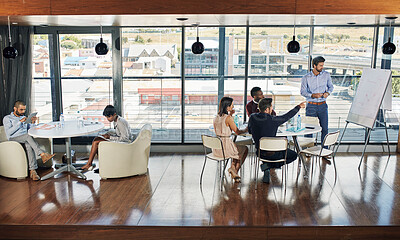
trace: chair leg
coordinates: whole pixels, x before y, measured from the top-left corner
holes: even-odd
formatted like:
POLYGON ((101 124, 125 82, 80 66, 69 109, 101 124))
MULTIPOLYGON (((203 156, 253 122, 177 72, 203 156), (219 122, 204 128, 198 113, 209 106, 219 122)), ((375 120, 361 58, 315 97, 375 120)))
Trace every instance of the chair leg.
POLYGON ((200 187, 202 184, 202 179, 205 167, 207 158, 206 156, 205 158, 202 170, 200 180, 200 187))
POLYGON ((255 190, 257 190, 258 180, 258 176, 260 161, 257 157, 256 161, 257 160, 255 168, 255 178, 256 176, 255 183, 255 190))
POLYGON ((337 170, 335 161, 335 157, 336 156, 332 155, 332 160, 334 165, 335 175, 335 181, 336 183, 337 175, 337 170))

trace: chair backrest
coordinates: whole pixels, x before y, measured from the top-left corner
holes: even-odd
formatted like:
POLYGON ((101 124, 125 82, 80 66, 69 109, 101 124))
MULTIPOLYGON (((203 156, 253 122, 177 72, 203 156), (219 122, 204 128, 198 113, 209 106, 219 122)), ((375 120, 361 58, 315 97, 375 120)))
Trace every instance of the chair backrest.
POLYGON ((4 127, 5 126, 0 126, 0 142, 3 142, 8 141, 4 127))
POLYGON ((146 157, 148 158, 150 153, 151 140, 152 136, 152 126, 149 124, 145 124, 141 129, 138 135, 135 140, 131 143, 130 144, 135 147, 139 149, 144 149, 146 157))
POLYGON ((287 150, 287 148, 288 142, 286 137, 264 137, 260 139, 259 149, 261 150, 270 151, 282 151, 287 150))
POLYGON ((204 135, 202 135, 202 140, 203 146, 208 148, 213 149, 221 150, 223 149, 222 144, 222 142, 220 138, 212 136, 204 135))
POLYGON ((314 125, 319 125, 319 121, 318 117, 304 116, 302 118, 302 123, 314 125))
POLYGON ((327 134, 324 139, 323 146, 330 146, 335 144, 336 143, 340 133, 339 129, 338 131, 337 131, 330 133, 327 134))

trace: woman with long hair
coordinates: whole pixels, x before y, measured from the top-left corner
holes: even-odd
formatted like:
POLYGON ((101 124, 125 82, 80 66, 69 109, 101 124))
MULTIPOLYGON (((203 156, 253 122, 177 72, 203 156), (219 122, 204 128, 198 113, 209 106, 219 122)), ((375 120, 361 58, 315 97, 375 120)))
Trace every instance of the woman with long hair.
POLYGON ((222 157, 225 155, 226 158, 232 158, 232 164, 228 171, 231 175, 235 182, 240 182, 240 176, 238 175, 238 171, 246 158, 248 153, 248 148, 245 146, 235 144, 230 137, 233 131, 238 135, 242 134, 247 132, 247 128, 243 130, 239 130, 235 124, 232 116, 235 112, 233 103, 233 99, 229 97, 224 97, 220 100, 218 113, 213 122, 215 132, 217 136, 221 138, 224 151, 224 155, 221 150, 213 150, 213 154, 218 157, 222 157))

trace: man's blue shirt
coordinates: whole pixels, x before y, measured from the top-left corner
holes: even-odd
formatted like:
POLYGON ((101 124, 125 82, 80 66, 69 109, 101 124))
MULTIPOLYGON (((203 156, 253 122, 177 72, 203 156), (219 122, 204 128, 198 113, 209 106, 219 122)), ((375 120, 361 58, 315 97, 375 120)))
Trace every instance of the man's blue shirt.
POLYGON ((30 126, 30 124, 26 124, 25 122, 20 122, 21 119, 25 117, 26 116, 16 116, 12 111, 10 114, 5 116, 3 119, 3 123, 8 140, 11 138, 20 136, 26 134, 30 126))
POLYGON ((300 94, 306 98, 306 101, 313 102, 323 102, 327 99, 323 97, 319 98, 312 98, 311 95, 315 93, 323 93, 327 92, 331 94, 334 88, 332 82, 331 77, 329 73, 325 71, 320 72, 320 74, 316 75, 311 70, 309 73, 304 76, 303 77, 301 81, 301 87, 300 94))

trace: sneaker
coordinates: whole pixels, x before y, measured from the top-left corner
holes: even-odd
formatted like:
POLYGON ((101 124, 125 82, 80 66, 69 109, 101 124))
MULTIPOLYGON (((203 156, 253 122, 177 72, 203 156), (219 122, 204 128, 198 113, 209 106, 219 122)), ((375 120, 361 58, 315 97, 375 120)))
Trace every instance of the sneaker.
POLYGON ((41 157, 42 158, 42 162, 45 163, 49 160, 55 156, 55 154, 44 153, 41 157))

